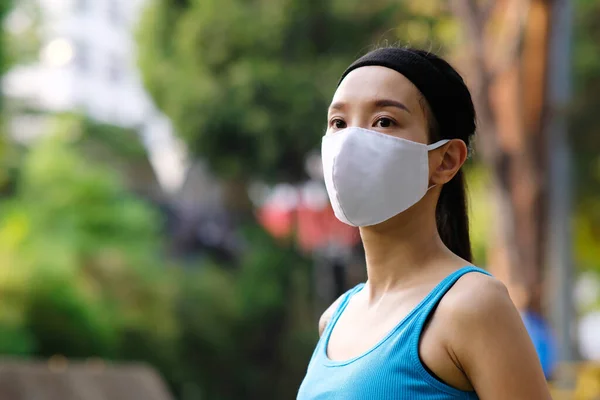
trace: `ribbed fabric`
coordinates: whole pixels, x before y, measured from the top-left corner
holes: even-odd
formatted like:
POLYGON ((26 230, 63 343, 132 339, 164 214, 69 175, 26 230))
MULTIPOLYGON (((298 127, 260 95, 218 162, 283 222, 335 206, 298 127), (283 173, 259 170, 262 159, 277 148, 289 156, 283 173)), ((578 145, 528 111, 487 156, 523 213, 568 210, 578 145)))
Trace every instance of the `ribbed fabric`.
POLYGON ((397 326, 372 348, 361 355, 342 362, 330 360, 325 352, 333 329, 352 296, 363 288, 364 284, 359 285, 345 294, 330 322, 323 333, 310 361, 305 378, 299 390, 297 400, 389 400, 393 399, 412 400, 451 400, 460 399, 469 400, 478 399, 477 393, 458 390, 443 383, 430 373, 420 360, 418 348, 421 334, 428 317, 445 294, 456 282, 459 278, 468 273, 476 272, 490 275, 485 271, 475 267, 465 267, 451 274, 438 284, 397 326))

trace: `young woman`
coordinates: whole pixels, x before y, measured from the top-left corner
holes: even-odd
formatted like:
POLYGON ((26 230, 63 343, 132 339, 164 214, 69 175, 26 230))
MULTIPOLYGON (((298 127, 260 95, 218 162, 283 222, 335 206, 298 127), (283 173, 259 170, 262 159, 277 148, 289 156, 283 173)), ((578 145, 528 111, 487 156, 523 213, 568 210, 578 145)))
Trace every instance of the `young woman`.
POLYGON ((518 313, 514 307, 504 286, 485 272, 472 266, 465 188, 462 169, 475 128, 475 112, 470 94, 460 75, 444 60, 422 50, 385 48, 373 51, 354 62, 343 74, 328 112, 328 127, 322 143, 323 166, 328 193, 337 217, 348 225, 359 226, 366 254, 368 280, 342 296, 323 315, 319 324, 321 336, 298 394, 298 400, 469 399, 500 400, 545 400, 550 398, 540 363, 518 313))

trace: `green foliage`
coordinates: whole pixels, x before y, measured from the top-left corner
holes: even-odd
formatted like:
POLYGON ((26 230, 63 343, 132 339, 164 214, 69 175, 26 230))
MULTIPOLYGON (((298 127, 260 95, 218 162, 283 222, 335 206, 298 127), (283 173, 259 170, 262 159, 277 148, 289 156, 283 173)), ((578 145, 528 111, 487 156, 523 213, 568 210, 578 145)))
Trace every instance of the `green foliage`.
POLYGON ((81 140, 88 150, 91 147, 100 147, 123 159, 127 160, 131 162, 147 158, 146 150, 140 140, 138 134, 135 130, 97 122, 81 116, 78 122, 80 124, 79 128, 83 134, 81 140))
POLYGON ((468 166, 466 175, 469 198, 470 228, 471 242, 473 251, 474 263, 484 268, 487 261, 487 248, 492 236, 490 230, 493 214, 493 202, 492 195, 489 188, 489 172, 482 164, 473 163, 468 166))
POLYGON ((302 176, 305 154, 318 145, 326 124, 326 110, 340 73, 357 55, 382 39, 401 19, 400 3, 387 1, 361 1, 277 0, 242 1, 238 0, 213 0, 191 1, 154 0, 144 14, 139 33, 139 60, 145 84, 157 104, 173 121, 179 134, 184 138, 193 153, 203 156, 218 173, 225 177, 254 177, 277 179, 297 179, 302 176))
POLYGON ((160 216, 154 208, 130 194, 112 168, 91 162, 80 146, 94 126, 77 117, 63 116, 55 119, 51 134, 37 142, 24 156, 14 197, 0 201, 0 291, 4 300, 0 305, 0 353, 25 356, 48 356, 59 354, 75 358, 100 357, 111 360, 146 361, 157 367, 181 399, 188 400, 203 398, 219 399, 260 398, 294 398, 316 338, 310 303, 309 263, 290 248, 278 246, 266 232, 254 225, 241 232, 248 247, 240 265, 199 265, 193 270, 176 269, 161 257, 160 216))
MULTIPOLYGON (((152 212, 139 201, 132 198, 119 183, 119 178, 103 168, 96 168, 87 165, 86 160, 70 149, 63 138, 52 136, 34 147, 26 159, 18 192, 18 207, 25 208, 24 212, 30 220, 31 230, 42 237, 50 235, 58 239, 65 238, 77 244, 76 249, 85 254, 99 246, 103 248, 131 246, 135 248, 148 243, 158 244, 156 219, 152 212), (43 198, 41 205, 38 200, 43 198)), ((63 135, 69 132, 70 126, 61 124, 58 128, 63 135)))
MULTIPOLYGON (((0 30, 0 75, 4 73, 8 67, 7 56, 7 39, 6 35, 4 31, 0 30)), ((2 28, 5 18, 8 14, 12 7, 12 1, 8 0, 0 1, 0 29, 2 28)))
POLYGON ((17 25, 10 32, 6 32, 4 36, 4 58, 7 65, 20 65, 33 63, 38 61, 42 40, 40 33, 42 14, 40 7, 39 2, 35 0, 3 0, 3 4, 0 7, 12 7, 11 11, 17 13, 19 21, 17 25))
POLYGON ((598 48, 600 37, 600 3, 588 0, 577 0, 575 4, 576 14, 574 26, 574 54, 573 63, 575 83, 574 92, 574 101, 572 107, 571 140, 574 156, 575 169, 573 177, 576 190, 576 216, 574 220, 574 226, 577 263, 580 268, 600 271, 600 201, 600 137, 598 133, 600 126, 597 116, 597 111, 600 106, 600 99, 597 95, 600 89, 600 55, 598 48))
POLYGON ((205 398, 216 399, 263 398, 294 398, 314 344, 316 330, 309 307, 309 282, 305 279, 309 266, 293 249, 281 248, 261 229, 254 227, 246 231, 244 236, 248 239, 248 253, 239 268, 232 271, 216 267, 203 269, 195 279, 190 279, 183 292, 179 314, 181 325, 181 342, 188 354, 186 369, 191 373, 189 381, 197 383, 197 389, 205 398))
POLYGON ((117 325, 113 322, 102 304, 87 296, 83 288, 74 285, 72 280, 67 277, 54 276, 53 271, 45 271, 40 276, 36 276, 32 285, 36 290, 29 293, 27 318, 29 331, 35 335, 36 341, 36 354, 46 357, 50 357, 57 352, 68 356, 82 358, 91 356, 114 357, 118 339, 117 325))
MULTIPOLYGON (((0 3, 0 78, 7 70, 9 65, 7 51, 8 38, 4 30, 3 30, 5 19, 12 7, 12 1, 6 0, 2 0, 0 3)), ((0 91, 0 193, 9 179, 9 172, 5 165, 5 158, 8 151, 8 144, 6 140, 3 110, 4 100, 0 91)))
MULTIPOLYGON (((0 0, 0 77, 13 66, 31 62, 39 59, 40 42, 38 33, 39 23, 39 6, 35 0, 0 0), (8 18, 12 15, 17 15, 20 21, 22 30, 18 31, 13 30, 9 31, 5 29, 10 24, 8 18)), ((13 110, 4 103, 4 98, 0 92, 0 197, 12 190, 12 186, 15 180, 19 161, 20 149, 8 139, 6 120, 13 110)))
POLYGON ((107 169, 90 163, 77 152, 69 134, 72 120, 61 118, 55 132, 34 145, 24 158, 15 197, 2 201, 0 208, 0 288, 8 302, 0 311, 0 335, 18 341, 20 332, 26 333, 20 343, 5 344, 5 352, 46 355, 57 353, 75 357, 91 356, 114 357, 121 354, 121 333, 131 326, 146 326, 150 336, 173 335, 175 325, 171 310, 173 296, 165 282, 161 282, 163 274, 160 263, 160 219, 153 209, 127 192, 116 175, 107 169), (162 321, 159 330, 155 325, 156 320, 162 321))

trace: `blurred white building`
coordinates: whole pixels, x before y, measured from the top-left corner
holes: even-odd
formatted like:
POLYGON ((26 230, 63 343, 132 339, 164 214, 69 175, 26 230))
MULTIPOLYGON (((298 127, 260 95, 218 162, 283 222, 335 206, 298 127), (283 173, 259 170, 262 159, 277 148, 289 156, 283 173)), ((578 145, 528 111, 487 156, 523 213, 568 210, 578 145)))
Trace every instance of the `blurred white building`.
MULTIPOLYGON (((3 89, 6 96, 19 101, 33 108, 48 112, 79 111, 99 121, 125 127, 137 129, 142 135, 160 183, 167 192, 175 192, 184 180, 184 148, 174 139, 170 121, 158 112, 143 87, 136 63, 135 31, 138 19, 147 0, 17 0, 15 9, 6 21, 7 29, 16 33, 20 30, 28 29, 34 22, 23 6, 26 1, 33 2, 38 9, 41 17, 39 29, 41 48, 38 60, 33 64, 17 66, 6 74, 3 80, 3 89)), ((42 129, 33 116, 21 116, 12 121, 12 134, 19 140, 28 140, 42 129)))

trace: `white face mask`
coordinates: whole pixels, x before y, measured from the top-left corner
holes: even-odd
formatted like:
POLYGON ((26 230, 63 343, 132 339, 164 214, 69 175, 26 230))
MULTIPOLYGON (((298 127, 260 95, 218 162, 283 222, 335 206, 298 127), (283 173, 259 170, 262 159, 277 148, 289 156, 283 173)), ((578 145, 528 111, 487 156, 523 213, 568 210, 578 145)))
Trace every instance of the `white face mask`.
POLYGON ((352 226, 371 226, 385 221, 406 210, 422 199, 428 190, 429 169, 428 152, 446 144, 450 140, 442 140, 430 145, 423 144, 356 127, 350 127, 322 137, 322 157, 324 177, 328 194, 336 216, 341 221, 352 226))

